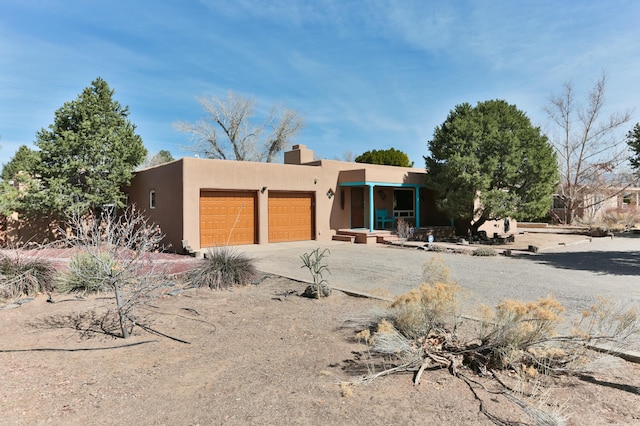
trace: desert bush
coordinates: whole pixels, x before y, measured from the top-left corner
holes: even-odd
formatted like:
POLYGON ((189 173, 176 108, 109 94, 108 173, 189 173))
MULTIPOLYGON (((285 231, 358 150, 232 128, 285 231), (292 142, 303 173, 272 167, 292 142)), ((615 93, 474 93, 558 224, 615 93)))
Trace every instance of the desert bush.
POLYGON ((625 340, 636 334, 640 334, 640 314, 638 306, 615 301, 609 298, 599 297, 596 303, 592 304, 589 308, 584 310, 580 318, 574 322, 572 333, 576 336, 582 339, 586 339, 588 343, 596 343, 603 341, 617 345, 623 345, 625 340))
POLYGON ((11 254, 0 254, 0 299, 10 299, 26 295, 33 295, 44 292, 49 292, 53 290, 56 271, 53 265, 49 261, 42 259, 25 257, 17 250, 11 254))
POLYGON ((211 249, 205 254, 205 258, 201 265, 190 272, 187 277, 187 281, 191 286, 198 287, 208 287, 212 289, 223 289, 232 287, 238 285, 245 285, 251 282, 257 275, 257 271, 255 267, 255 261, 244 254, 236 251, 229 247, 225 246, 211 249))
POLYGON ((423 263, 423 270, 422 279, 424 283, 434 284, 438 282, 443 283, 451 283, 450 270, 447 268, 441 255, 435 255, 428 260, 423 263))
POLYGON ((457 313, 459 286, 454 283, 437 283, 431 284, 425 283, 418 288, 395 298, 390 307, 390 312, 394 325, 401 334, 413 339, 426 336, 433 330, 438 328, 442 329, 452 325, 457 313))
POLYGON ((626 232, 635 227, 640 221, 640 210, 637 206, 631 205, 632 206, 621 207, 607 210, 602 216, 602 219, 607 229, 611 231, 626 232))
POLYGON ((68 272, 62 274, 57 284, 57 288, 62 292, 96 293, 109 290, 109 275, 110 271, 113 267, 107 254, 98 254, 97 258, 85 253, 80 253, 71 258, 68 272), (108 270, 104 269, 106 265, 108 270))
POLYGON ((488 247, 479 247, 472 252, 473 256, 496 256, 497 252, 492 248, 488 247))
MULTIPOLYGON (((484 306, 480 327, 479 338, 483 347, 491 348, 488 358, 490 366, 511 367, 522 364, 524 358, 530 358, 533 352, 527 353, 530 349, 545 342, 551 342, 557 334, 556 328, 565 309, 555 298, 551 297, 541 298, 534 302, 525 303, 517 300, 504 300, 498 304, 494 311, 484 306)), ((547 361, 551 352, 541 352, 542 357, 547 361)))
POLYGON ((428 249, 429 251, 438 252, 446 252, 447 250, 448 249, 444 246, 438 244, 434 244, 432 243, 428 245, 428 249))

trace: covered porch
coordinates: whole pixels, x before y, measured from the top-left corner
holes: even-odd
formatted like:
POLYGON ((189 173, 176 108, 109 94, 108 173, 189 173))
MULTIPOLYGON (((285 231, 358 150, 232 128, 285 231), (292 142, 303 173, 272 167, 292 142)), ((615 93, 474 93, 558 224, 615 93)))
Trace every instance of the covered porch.
POLYGON ((425 175, 417 173, 407 173, 406 169, 398 168, 402 174, 395 179, 391 176, 385 176, 386 180, 376 179, 384 176, 373 176, 370 170, 361 169, 341 172, 338 184, 342 198, 341 202, 349 213, 350 223, 350 229, 357 230, 365 230, 369 232, 389 230, 395 230, 398 220, 402 219, 412 227, 420 228, 423 222, 423 212, 421 208, 421 190, 425 188, 423 181, 425 175), (348 196, 344 195, 348 191, 348 196))

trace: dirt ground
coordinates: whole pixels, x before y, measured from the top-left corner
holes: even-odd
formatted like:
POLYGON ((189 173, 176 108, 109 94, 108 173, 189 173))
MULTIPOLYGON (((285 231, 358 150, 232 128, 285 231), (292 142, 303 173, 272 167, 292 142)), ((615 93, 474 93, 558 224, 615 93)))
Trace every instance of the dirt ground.
MULTIPOLYGON (((142 315, 141 323, 187 344, 136 328, 130 340, 119 339, 100 332, 96 322, 114 302, 108 295, 79 299, 69 295, 54 295, 55 303, 48 303, 44 295, 17 308, 0 310, 0 424, 44 424, 291 425, 403 425, 422 424, 451 425, 494 424, 481 410, 481 404, 465 381, 451 376, 446 369, 426 372, 420 385, 413 387, 411 374, 391 375, 354 388, 352 396, 344 397, 338 382, 357 379, 367 373, 366 347, 353 339, 354 331, 343 327, 343 320, 364 315, 382 303, 371 299, 354 297, 335 291, 328 299, 314 300, 296 296, 304 290, 304 284, 279 277, 267 277, 258 284, 222 291, 189 289, 174 296, 165 295, 137 312, 142 315)), ((640 424, 640 365, 625 362, 615 370, 590 378, 565 378, 554 383, 546 400, 547 409, 558 409, 569 418, 568 424, 640 424)), ((484 409, 505 424, 531 424, 531 420, 503 395, 490 393, 496 384, 467 372, 463 373, 479 382, 472 386, 484 409)))

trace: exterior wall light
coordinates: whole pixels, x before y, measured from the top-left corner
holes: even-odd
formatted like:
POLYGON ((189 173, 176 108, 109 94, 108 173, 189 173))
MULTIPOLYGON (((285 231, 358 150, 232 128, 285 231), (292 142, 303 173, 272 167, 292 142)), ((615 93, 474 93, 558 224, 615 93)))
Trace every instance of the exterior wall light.
POLYGON ((330 199, 334 196, 334 191, 330 188, 327 192, 326 194, 329 200, 330 199))

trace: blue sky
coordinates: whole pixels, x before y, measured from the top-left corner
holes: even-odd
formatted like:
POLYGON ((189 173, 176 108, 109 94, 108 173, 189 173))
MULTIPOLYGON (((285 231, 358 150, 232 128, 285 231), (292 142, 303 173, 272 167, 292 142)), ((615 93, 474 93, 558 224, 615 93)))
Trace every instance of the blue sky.
MULTIPOLYGON (((316 1, 118 0, 103 1, 85 0, 0 0, 0 164, 9 160, 22 143, 33 147, 36 131, 53 123, 54 111, 75 97, 99 75, 115 90, 115 99, 130 108, 130 117, 150 153, 166 148, 177 158, 191 155, 188 136, 173 129, 173 121, 195 122, 205 116, 196 98, 205 95, 225 97, 228 91, 255 98, 260 108, 283 105, 304 115, 305 127, 294 142, 312 148, 318 158, 340 158, 347 150, 356 155, 368 150, 394 148, 405 151, 420 168, 434 129, 457 104, 503 98, 526 112, 535 125, 544 126, 547 120, 543 109, 550 95, 561 92, 563 83, 571 80, 578 95, 583 97, 604 71, 608 74, 607 107, 610 111, 636 109, 640 100, 640 2, 633 0, 583 1, 535 1, 320 0, 316 1)), ((640 119, 636 110, 628 130, 640 119)))

